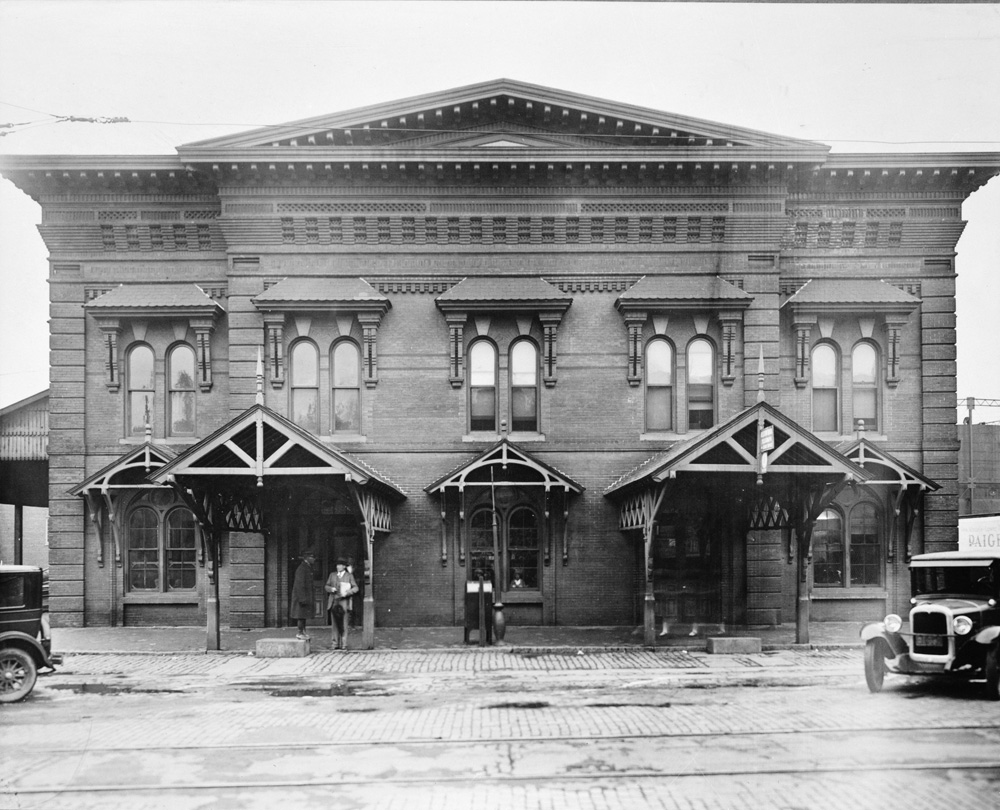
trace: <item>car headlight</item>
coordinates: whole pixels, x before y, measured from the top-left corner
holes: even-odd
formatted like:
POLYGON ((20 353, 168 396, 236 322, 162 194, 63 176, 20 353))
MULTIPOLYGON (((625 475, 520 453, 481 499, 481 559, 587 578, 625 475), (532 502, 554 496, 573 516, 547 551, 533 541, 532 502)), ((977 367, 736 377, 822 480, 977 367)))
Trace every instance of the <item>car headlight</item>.
POLYGON ((900 616, 896 614, 890 614, 885 617, 884 622, 885 628, 888 632, 892 632, 894 633, 899 631, 902 625, 902 620, 900 616))
POLYGON ((972 620, 967 616, 962 615, 955 618, 953 622, 953 627, 955 634, 964 636, 971 632, 973 625, 972 620))

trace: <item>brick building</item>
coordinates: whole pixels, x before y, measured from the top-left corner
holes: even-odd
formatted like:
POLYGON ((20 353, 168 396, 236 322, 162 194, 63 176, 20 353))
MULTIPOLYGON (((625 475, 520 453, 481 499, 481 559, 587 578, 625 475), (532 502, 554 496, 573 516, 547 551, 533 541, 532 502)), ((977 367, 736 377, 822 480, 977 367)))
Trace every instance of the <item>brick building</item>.
POLYGON ((280 625, 286 621, 290 573, 306 549, 317 551, 320 582, 338 557, 352 557, 362 582, 366 641, 378 625, 463 624, 467 582, 493 581, 509 622, 539 624, 642 624, 646 634, 719 632, 723 626, 796 622, 805 641, 810 621, 869 618, 906 604, 908 555, 953 546, 957 535, 954 260, 963 200, 1000 170, 996 154, 831 154, 826 146, 501 79, 179 147, 173 156, 34 156, 2 158, 0 170, 41 205, 51 287, 50 557, 54 619, 61 625, 139 624, 280 625))

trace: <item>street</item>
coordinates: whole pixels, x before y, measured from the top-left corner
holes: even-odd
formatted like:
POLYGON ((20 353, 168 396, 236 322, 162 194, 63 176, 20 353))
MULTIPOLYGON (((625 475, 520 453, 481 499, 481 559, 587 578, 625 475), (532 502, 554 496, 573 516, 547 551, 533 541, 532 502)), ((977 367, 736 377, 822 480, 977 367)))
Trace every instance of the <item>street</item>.
POLYGON ((1000 709, 981 698, 980 685, 887 679, 885 692, 871 696, 864 685, 860 649, 810 654, 773 653, 739 660, 678 651, 408 652, 315 654, 308 659, 258 660, 251 656, 161 655, 75 655, 54 675, 44 676, 27 702, 3 707, 0 807, 77 809, 338 807, 343 808, 719 808, 873 808, 995 807, 1000 790, 1000 709))

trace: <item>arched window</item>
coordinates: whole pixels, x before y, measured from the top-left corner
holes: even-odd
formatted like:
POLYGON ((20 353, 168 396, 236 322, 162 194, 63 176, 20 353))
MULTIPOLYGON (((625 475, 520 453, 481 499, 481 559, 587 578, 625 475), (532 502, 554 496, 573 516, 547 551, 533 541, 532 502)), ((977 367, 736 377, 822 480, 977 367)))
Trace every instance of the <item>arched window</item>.
POLYGON ((360 352, 358 346, 353 341, 343 340, 334 344, 331 362, 333 433, 361 433, 360 405, 361 389, 360 352))
POLYGON ((159 590, 159 566, 160 560, 158 536, 158 515, 151 507, 140 507, 131 512, 128 523, 127 572, 129 590, 159 590))
POLYGON ((291 351, 290 365, 292 421, 313 433, 319 433, 319 387, 318 350, 312 342, 303 340, 294 344, 291 351))
POLYGON ((814 585, 819 586, 842 586, 845 569, 843 534, 843 521, 839 512, 833 509, 827 509, 821 514, 814 527, 812 535, 814 570, 814 585))
POLYGON ((813 432, 833 432, 839 430, 838 415, 838 406, 839 373, 837 352, 830 344, 820 343, 815 346, 812 352, 812 376, 813 432))
POLYGON ((152 350, 147 344, 140 344, 133 347, 129 352, 127 366, 129 408, 128 412, 129 432, 134 435, 143 434, 147 420, 152 424, 154 417, 154 355, 152 350))
POLYGON ((851 586, 876 586, 881 583, 882 555, 879 528, 878 512, 875 504, 865 502, 855 505, 850 514, 850 541, 848 561, 849 581, 851 586))
POLYGON ((711 428, 714 424, 715 402, 714 404, 715 376, 714 349, 708 339, 698 338, 689 343, 687 354, 687 381, 688 423, 689 429, 695 430, 711 428))
POLYGON ((647 345, 646 352, 645 373, 646 391, 645 426, 647 431, 668 431, 673 429, 673 351, 671 346, 665 339, 655 338, 647 345))
POLYGON ((131 591, 160 592, 195 589, 197 585, 197 558, 198 526, 192 512, 183 506, 165 513, 145 500, 129 514, 126 526, 127 588, 131 591))
POLYGON ((513 344, 510 350, 511 416, 511 431, 537 432, 538 428, 538 351, 534 344, 526 340, 520 340, 513 344))
POLYGON ((523 507, 513 510, 508 519, 506 553, 507 564, 506 571, 506 582, 508 588, 518 575, 523 585, 517 586, 535 590, 540 587, 540 553, 541 547, 537 514, 530 508, 523 507))
POLYGON ((474 512, 469 523, 469 546, 467 568, 469 580, 476 581, 481 574, 487 582, 492 582, 494 573, 493 516, 492 509, 484 508, 474 512))
POLYGON ((470 376, 470 431, 497 431, 497 399, 496 395, 497 377, 497 351, 491 342, 480 340, 471 345, 469 354, 470 376))
POLYGON ((192 347, 186 344, 178 344, 170 350, 168 357, 168 414, 169 435, 174 436, 194 436, 196 431, 195 407, 196 403, 195 388, 195 353, 192 347))
POLYGON ((863 342, 856 345, 852 353, 852 389, 854 429, 859 430, 863 421, 865 431, 878 431, 877 402, 877 381, 878 359, 877 351, 872 344, 863 342))
POLYGON ((189 510, 181 508, 172 510, 167 516, 165 541, 166 585, 167 590, 192 589, 196 586, 196 536, 197 525, 193 514, 189 510))

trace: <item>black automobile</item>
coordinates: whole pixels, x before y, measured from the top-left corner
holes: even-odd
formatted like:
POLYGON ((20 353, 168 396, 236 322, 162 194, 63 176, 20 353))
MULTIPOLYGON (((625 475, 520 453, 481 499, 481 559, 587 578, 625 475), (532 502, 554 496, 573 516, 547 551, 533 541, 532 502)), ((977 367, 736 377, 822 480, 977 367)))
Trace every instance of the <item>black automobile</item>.
POLYGON ((23 565, 0 565, 0 703, 16 702, 25 698, 33 690, 39 669, 51 669, 62 662, 62 657, 51 653, 51 636, 47 600, 47 584, 44 569, 23 565))
POLYGON ((909 622, 894 614, 887 615, 883 621, 866 625, 860 633, 865 642, 865 671, 868 687, 872 693, 881 691, 886 672, 914 675, 946 675, 971 679, 985 679, 987 699, 1000 701, 1000 551, 973 552, 958 551, 922 554, 913 557, 910 564, 912 593, 909 622))

